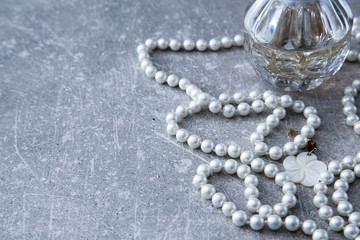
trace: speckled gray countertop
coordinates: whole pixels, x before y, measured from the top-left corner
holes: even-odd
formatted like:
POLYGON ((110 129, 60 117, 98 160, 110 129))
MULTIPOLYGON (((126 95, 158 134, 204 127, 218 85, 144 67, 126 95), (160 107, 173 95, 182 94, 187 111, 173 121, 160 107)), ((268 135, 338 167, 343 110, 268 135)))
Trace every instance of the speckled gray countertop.
MULTIPOLYGON (((247 228, 237 228, 208 202, 202 200, 190 183, 198 165, 214 158, 177 143, 165 133, 164 117, 178 105, 189 101, 186 95, 177 89, 161 86, 145 77, 137 62, 136 45, 150 37, 202 38, 208 39, 241 32, 244 13, 248 1, 237 0, 153 1, 82 1, 2 0, 0 4, 0 223, 0 239, 258 239, 310 239, 299 232, 291 233, 284 230, 273 232, 266 230, 255 232, 247 228)), ((217 53, 158 53, 154 53, 154 61, 158 67, 190 78, 205 90, 215 95, 235 89, 247 91, 257 89, 264 90, 272 87, 260 80, 241 49, 234 49, 217 53)), ((318 108, 323 124, 314 139, 319 145, 318 157, 325 162, 355 153, 359 148, 360 138, 345 124, 341 102, 343 88, 360 75, 360 65, 346 63, 340 73, 317 90, 292 96, 318 108)), ((249 144, 247 138, 264 116, 228 119, 205 113, 184 122, 185 126, 198 134, 220 141, 236 140, 243 145, 249 144)), ((213 183, 241 208, 245 207, 242 181, 235 177, 222 174, 213 178, 213 183)), ((299 187, 297 208, 291 212, 302 219, 313 218, 323 227, 328 226, 317 217, 317 212, 311 201, 313 194, 311 190, 299 187)), ((288 139, 287 132, 290 127, 297 129, 304 123, 304 119, 291 115, 281 124, 279 132, 271 135, 270 143, 284 144, 288 139)), ((263 203, 274 204, 280 200, 280 189, 261 175, 259 186, 263 203)), ((360 210, 359 183, 355 182, 349 195, 356 209, 360 210)), ((360 14, 360 1, 350 0, 354 13, 360 14)), ((331 239, 342 239, 342 235, 330 233, 331 239)))

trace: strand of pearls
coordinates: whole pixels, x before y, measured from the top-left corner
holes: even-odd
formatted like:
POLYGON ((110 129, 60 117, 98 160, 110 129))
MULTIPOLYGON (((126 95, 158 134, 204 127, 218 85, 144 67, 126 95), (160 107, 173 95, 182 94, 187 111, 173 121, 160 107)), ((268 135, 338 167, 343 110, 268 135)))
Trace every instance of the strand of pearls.
MULTIPOLYGON (((354 36, 356 42, 360 43, 360 17, 355 17, 357 18, 354 18, 352 30, 352 36, 354 36)), ((347 57, 347 61, 352 62, 360 61, 360 55, 359 51, 355 50, 350 50, 347 57)))
POLYGON ((352 85, 345 88, 344 93, 345 94, 342 100, 343 106, 344 104, 343 112, 346 117, 346 123, 353 128, 356 134, 360 135, 360 122, 359 117, 357 114, 357 108, 354 103, 355 103, 355 97, 357 96, 360 89, 360 79, 357 79, 352 82, 352 85))

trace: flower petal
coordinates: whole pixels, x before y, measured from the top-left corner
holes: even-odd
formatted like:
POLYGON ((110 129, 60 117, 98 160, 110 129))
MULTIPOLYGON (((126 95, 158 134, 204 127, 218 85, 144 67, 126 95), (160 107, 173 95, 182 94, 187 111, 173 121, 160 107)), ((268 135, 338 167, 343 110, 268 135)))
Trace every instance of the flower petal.
POLYGON ((306 164, 306 169, 310 169, 314 171, 319 174, 320 174, 325 171, 327 170, 327 168, 326 164, 320 161, 313 161, 306 164))
POLYGON ((309 152, 303 152, 297 155, 297 161, 300 166, 306 166, 306 164, 310 162, 315 161, 317 160, 317 156, 314 154, 310 154, 309 156, 309 152))
POLYGON ((315 184, 319 182, 320 178, 320 173, 312 169, 308 168, 305 173, 305 177, 304 178, 301 182, 301 184, 307 187, 311 187, 315 185, 315 184))
POLYGON ((285 158, 283 162, 283 165, 286 171, 296 171, 302 168, 299 166, 297 161, 295 157, 293 156, 289 156, 285 158))
POLYGON ((305 176, 304 172, 302 171, 297 170, 295 171, 285 171, 285 172, 290 179, 290 181, 294 182, 295 183, 299 183, 303 181, 305 176))

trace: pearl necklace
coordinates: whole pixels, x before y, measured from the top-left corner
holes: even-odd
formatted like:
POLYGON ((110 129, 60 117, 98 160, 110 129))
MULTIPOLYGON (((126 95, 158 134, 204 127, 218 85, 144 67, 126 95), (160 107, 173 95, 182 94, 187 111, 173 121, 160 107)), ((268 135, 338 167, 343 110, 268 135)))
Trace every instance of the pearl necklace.
MULTIPOLYGON (((150 59, 149 53, 157 48, 163 50, 170 48, 173 51, 178 51, 182 48, 187 51, 197 50, 204 51, 208 49, 216 51, 221 48, 242 47, 244 42, 243 35, 237 35, 232 39, 224 36, 221 40, 213 39, 208 42, 202 39, 195 42, 191 40, 186 40, 182 43, 176 40, 168 41, 162 38, 157 41, 149 39, 137 48, 138 58, 145 73, 150 78, 154 78, 160 84, 166 83, 171 87, 178 87, 185 92, 192 100, 188 106, 181 105, 177 107, 174 113, 169 113, 166 117, 168 135, 174 135, 177 141, 187 143, 191 149, 199 148, 206 153, 214 153, 220 157, 227 156, 236 159, 240 157, 241 164, 231 158, 223 164, 219 159, 214 159, 208 164, 202 164, 198 166, 196 175, 193 179, 194 186, 199 189, 203 198, 211 200, 214 206, 222 209, 224 215, 232 218, 233 223, 237 226, 249 225, 253 230, 261 230, 266 224, 269 229, 278 230, 284 225, 287 230, 296 231, 301 228, 305 234, 312 235, 312 239, 329 239, 326 231, 318 228, 315 222, 309 219, 301 222, 298 217, 292 215, 288 216, 288 210, 296 205, 296 186, 289 178, 286 172, 281 172, 275 164, 266 164, 259 156, 267 156, 271 159, 277 161, 285 155, 292 156, 297 154, 299 149, 306 147, 309 139, 315 135, 315 129, 320 126, 321 120, 317 115, 317 111, 313 106, 306 107, 302 101, 293 101, 289 95, 278 97, 270 90, 262 94, 257 91, 250 92, 248 96, 238 91, 231 96, 225 93, 216 98, 205 92, 185 78, 181 78, 173 73, 169 75, 163 71, 158 71, 150 59), (237 115, 243 117, 248 116, 251 110, 256 113, 262 113, 266 108, 273 110, 264 123, 260 123, 255 132, 250 135, 250 140, 254 147, 254 151, 242 149, 238 144, 234 143, 227 144, 219 143, 215 145, 213 141, 209 139, 202 140, 198 135, 191 134, 185 129, 180 129, 179 124, 185 118, 206 109, 215 114, 221 113, 229 119, 237 115), (244 181, 246 188, 243 193, 248 200, 246 207, 249 211, 255 213, 250 219, 244 211, 236 209, 236 205, 232 202, 227 201, 224 194, 216 191, 214 186, 208 183, 208 176, 218 173, 223 170, 229 174, 235 174, 244 181), (299 135, 294 138, 294 142, 288 142, 282 148, 278 146, 268 147, 264 139, 279 123, 286 115, 286 108, 291 108, 296 113, 303 113, 308 123, 302 127, 299 135), (272 207, 268 205, 262 205, 259 199, 258 178, 251 171, 258 173, 263 172, 268 178, 274 178, 276 184, 282 188, 283 194, 281 202, 276 204, 272 207)), ((356 159, 349 157, 343 160, 342 163, 333 161, 328 165, 329 171, 322 172, 320 181, 314 187, 315 196, 313 202, 319 209, 319 216, 323 219, 328 219, 330 228, 335 231, 344 230, 344 235, 349 239, 354 239, 360 233, 356 224, 360 224, 360 213, 355 212, 349 215, 350 203, 346 202, 344 195, 336 194, 332 198, 338 201, 338 213, 348 215, 350 224, 344 227, 345 221, 339 216, 333 216, 333 209, 326 205, 328 201, 326 197, 327 185, 334 181, 334 174, 340 174, 340 179, 335 182, 334 188, 345 191, 347 185, 356 176, 360 177, 360 165, 356 165, 356 161, 360 162, 360 152, 356 159), (342 166, 350 166, 354 167, 342 170, 342 166), (352 168, 355 172, 351 173, 352 168)), ((308 156, 314 155, 308 152, 308 156)))
MULTIPOLYGON (((360 43, 360 17, 355 17, 357 18, 354 18, 352 30, 352 36, 354 36, 356 42, 360 43)), ((360 55, 359 51, 355 50, 350 50, 347 57, 347 61, 352 62, 360 61, 360 55)))

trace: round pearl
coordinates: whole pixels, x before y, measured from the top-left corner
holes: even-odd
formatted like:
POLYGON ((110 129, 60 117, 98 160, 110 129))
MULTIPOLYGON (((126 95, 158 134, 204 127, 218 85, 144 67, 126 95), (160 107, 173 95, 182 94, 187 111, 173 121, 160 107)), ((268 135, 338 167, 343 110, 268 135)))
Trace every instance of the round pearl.
POLYGON ((201 189, 201 197, 205 199, 211 199, 212 197, 216 192, 215 188, 214 186, 210 184, 208 184, 204 185, 201 189))
POLYGON ((197 174, 201 175, 202 174, 206 176, 207 178, 211 173, 210 166, 207 164, 202 164, 198 166, 197 169, 197 174))
POLYGON ((216 100, 215 101, 211 101, 209 105, 209 108, 210 112, 215 113, 217 113, 221 111, 222 107, 222 105, 220 101, 216 100))
POLYGON ((313 106, 309 106, 305 108, 303 112, 303 113, 305 117, 306 118, 307 118, 311 115, 313 114, 316 115, 318 114, 317 110, 313 106))
POLYGON ((261 204, 260 200, 256 198, 250 198, 248 201, 246 206, 249 211, 251 212, 255 212, 260 208, 261 204))
POLYGON ((317 229, 317 231, 316 229, 312 235, 312 239, 315 240, 328 240, 328 235, 326 231, 322 229, 317 229))
POLYGON ((355 98, 353 96, 349 95, 345 95, 342 99, 342 103, 344 106, 348 104, 348 103, 353 104, 355 103, 355 98))
POLYGON ((214 159, 210 161, 209 166, 210 170, 215 173, 216 173, 220 172, 223 168, 222 162, 218 159, 214 159))
POLYGON ((202 105, 199 103, 195 101, 191 101, 189 104, 189 109, 190 109, 192 113, 197 113, 201 111, 202 109, 202 105))
POLYGON ((176 134, 179 129, 179 127, 177 123, 173 122, 169 122, 167 126, 167 130, 166 128, 168 134, 171 135, 176 135, 176 134))
POLYGON ((282 149, 278 146, 274 146, 270 148, 269 153, 269 157, 273 160, 278 160, 282 158, 283 154, 283 153, 282 149))
POLYGON ((352 84, 352 86, 358 90, 359 92, 360 90, 360 79, 355 79, 352 84))
POLYGON ((277 107, 273 110, 273 114, 279 118, 280 120, 284 119, 286 115, 286 111, 285 108, 281 107, 277 107))
POLYGON ((328 171, 326 171, 320 174, 321 181, 322 181, 326 184, 328 185, 334 182, 334 174, 328 171))
POLYGON ((259 190, 254 186, 248 186, 250 187, 246 187, 244 193, 245 198, 247 199, 254 198, 258 198, 259 194, 259 190))
POLYGON ((312 220, 305 220, 302 224, 302 230, 305 234, 310 235, 312 235, 314 231, 315 231, 317 226, 315 222, 312 220))
POLYGON ((234 45, 239 46, 237 47, 242 47, 244 44, 244 38, 243 36, 238 34, 239 35, 235 35, 234 40, 234 45))
POLYGON ((359 228, 356 225, 352 224, 348 224, 344 229, 344 236, 348 239, 355 239, 357 237, 360 232, 359 228))
POLYGON ((216 145, 215 148, 215 153, 219 156, 225 156, 227 153, 227 145, 223 144, 224 143, 220 143, 216 145))
POLYGON ((201 144, 201 150, 206 153, 209 153, 213 151, 215 145, 214 142, 208 139, 204 140, 201 144))
POLYGON ((356 97, 358 92, 359 91, 355 88, 351 86, 347 86, 344 90, 344 95, 350 95, 354 97, 356 97))
POLYGON ((190 97, 191 92, 195 90, 198 90, 198 87, 197 86, 193 84, 189 84, 186 88, 185 90, 187 95, 189 95, 190 97))
POLYGON ((235 114, 236 109, 235 108, 233 105, 229 104, 228 104, 224 106, 223 111, 223 115, 228 118, 232 118, 235 114))
POLYGON ((230 95, 226 93, 222 93, 219 95, 219 99, 222 104, 225 105, 230 103, 231 99, 230 95))
POLYGON ((303 101, 297 100, 293 102, 292 108, 295 113, 300 113, 304 111, 305 107, 305 103, 303 101))
POLYGON ((240 161, 244 164, 249 164, 254 158, 254 153, 252 151, 246 150, 242 152, 240 157, 240 161))
POLYGON ((190 135, 187 141, 188 144, 190 148, 191 148, 195 149, 199 147, 201 143, 200 138, 199 136, 195 135, 190 135))
POLYGON ((282 220, 280 216, 276 215, 270 215, 267 219, 267 225, 269 229, 274 230, 279 230, 281 228, 282 224, 282 220))
POLYGON ((153 65, 148 65, 145 69, 145 73, 148 78, 154 78, 157 71, 156 67, 152 66, 153 65))
POLYGON ((315 130, 312 126, 308 125, 306 125, 302 127, 301 130, 301 134, 307 137, 308 138, 312 138, 315 134, 315 130))
POLYGON ((266 118, 266 124, 267 124, 271 127, 269 128, 274 128, 278 126, 280 121, 278 117, 272 114, 270 115, 266 118))
POLYGON ((177 141, 182 142, 182 143, 187 141, 187 140, 189 136, 189 134, 187 130, 183 129, 179 129, 176 133, 176 137, 177 141))
POLYGON ((282 190, 284 194, 289 193, 295 194, 297 190, 297 189, 295 184, 291 182, 287 182, 282 186, 282 190))
POLYGON ((163 38, 160 38, 157 42, 157 44, 159 48, 159 49, 163 50, 167 49, 169 45, 169 41, 163 38))
POLYGON ((225 216, 230 217, 236 210, 236 205, 232 202, 225 202, 222 207, 222 211, 225 216))
POLYGON ((181 43, 177 40, 171 40, 169 44, 169 46, 172 51, 176 51, 180 50, 181 46, 181 43))
POLYGON ((199 94, 198 95, 198 96, 196 100, 202 105, 207 105, 209 101, 209 94, 205 93, 201 93, 199 94))
POLYGON ((350 183, 354 182, 355 178, 355 175, 353 171, 349 169, 347 169, 343 170, 340 174, 340 178, 348 182, 349 183, 350 183))
POLYGON ((240 227, 245 225, 248 219, 248 217, 246 213, 244 211, 240 210, 235 212, 234 212, 232 216, 232 221, 234 225, 240 227))
POLYGON ((264 169, 264 173, 267 177, 272 178, 274 178, 279 171, 278 167, 274 164, 267 164, 264 169))
POLYGON ((211 39, 209 42, 209 47, 212 51, 216 51, 220 49, 221 43, 219 40, 215 39, 211 39))
POLYGON ((257 215, 253 215, 250 219, 250 226, 252 229, 257 231, 262 229, 264 226, 265 221, 264 220, 261 216, 257 215))
POLYGON ((271 206, 267 205, 262 205, 261 207, 260 205, 259 211, 259 215, 266 219, 272 214, 273 210, 271 206))
POLYGON ((360 119, 358 118, 360 117, 355 114, 351 114, 347 116, 346 121, 347 125, 352 126, 356 125, 354 124, 357 123, 360 119))
POLYGON ((293 101, 291 97, 292 96, 287 95, 283 95, 282 97, 281 95, 280 102, 281 106, 285 108, 287 108, 291 106, 292 106, 293 101))
POLYGON ((321 125, 321 121, 320 117, 319 117, 316 115, 310 115, 307 119, 307 124, 311 126, 315 129, 316 129, 321 125))
POLYGON ((260 156, 264 156, 268 151, 268 145, 266 143, 262 142, 259 142, 255 144, 254 151, 256 155, 260 156))
POLYGON ((348 182, 342 179, 337 179, 339 180, 335 181, 334 185, 334 189, 337 190, 344 190, 345 192, 348 191, 349 187, 349 186, 348 182))
POLYGON ((183 45, 185 50, 190 51, 192 51, 195 47, 195 42, 192 40, 188 39, 184 41, 183 45))
POLYGON ((357 225, 355 226, 359 226, 360 224, 360 213, 358 212, 354 212, 350 214, 348 221, 351 223, 357 225))
POLYGON ((254 144, 258 142, 263 142, 264 140, 264 135, 260 133, 257 132, 253 132, 250 136, 250 141, 253 145, 254 144))
POLYGON ((167 75, 166 72, 162 71, 159 71, 155 74, 155 78, 156 82, 159 82, 157 83, 161 84, 165 83, 167 79, 167 75))
POLYGON ((144 52, 139 53, 138 58, 138 59, 140 62, 144 60, 145 59, 149 59, 150 57, 149 53, 144 51, 144 52))
POLYGON ((357 121, 354 125, 354 130, 356 134, 360 135, 360 120, 358 123, 357 121))
POLYGON ((344 190, 340 189, 335 191, 334 192, 332 195, 332 199, 335 204, 337 204, 341 201, 346 201, 348 200, 348 196, 346 192, 344 190))
POLYGON ((352 214, 353 208, 353 207, 351 203, 347 201, 346 201, 343 200, 338 203, 337 208, 338 213, 342 216, 346 216, 350 214, 351 212, 352 214))
POLYGON ((274 205, 274 213, 279 216, 281 217, 285 217, 286 216, 288 212, 288 208, 282 203, 278 203, 274 205))
POLYGON ((232 47, 232 39, 228 37, 224 37, 221 39, 221 43, 224 48, 228 48, 232 47))
POLYGON ((145 41, 145 45, 148 49, 153 50, 156 48, 156 41, 155 41, 152 39, 148 39, 145 41))
POLYGON ((256 99, 261 99, 262 97, 261 91, 260 93, 258 90, 253 90, 255 91, 251 91, 249 94, 249 99, 253 101, 258 100, 256 99))
POLYGON ((205 175, 203 174, 198 174, 196 175, 195 175, 192 182, 193 184, 196 188, 200 188, 206 184, 207 184, 207 179, 205 175))
POLYGON ((328 170, 331 172, 335 175, 336 175, 340 174, 343 168, 342 169, 342 165, 341 162, 334 160, 330 162, 329 162, 328 166, 328 170))
POLYGON ((259 182, 258 183, 258 178, 254 175, 250 174, 246 176, 244 180, 244 185, 247 187, 251 185, 256 186, 257 186, 259 182))
POLYGON ((184 118, 188 116, 188 111, 186 107, 182 105, 181 105, 177 107, 175 113, 179 118, 184 118))
POLYGON ((289 208, 293 208, 296 205, 297 201, 297 200, 294 194, 290 193, 285 193, 287 194, 284 194, 281 201, 285 206, 289 208))
POLYGON ((264 136, 268 136, 271 130, 271 129, 268 124, 264 123, 260 123, 257 127, 256 131, 264 136))
POLYGON ((265 164, 264 160, 260 158, 258 158, 254 159, 251 163, 251 168, 253 171, 258 173, 263 171, 265 166, 265 164))
POLYGON ((351 50, 350 50, 347 56, 347 61, 351 62, 355 62, 357 59, 357 53, 358 55, 357 51, 351 50))
POLYGON ((263 95, 263 100, 265 100, 270 96, 275 96, 276 98, 277 100, 277 98, 272 90, 268 90, 264 92, 263 95))
POLYGON ((281 173, 277 173, 275 177, 275 182, 277 185, 282 187, 285 183, 289 181, 289 178, 285 172, 279 172, 281 173))
POLYGON ((245 101, 246 99, 246 98, 245 94, 244 94, 240 92, 236 92, 235 94, 234 92, 233 99, 236 104, 240 104, 240 103, 245 101))
POLYGON ((264 97, 265 101, 265 105, 269 108, 273 109, 277 107, 278 105, 278 100, 276 96, 272 95, 269 95, 271 96, 267 96, 265 99, 264 97))
POLYGON ((356 164, 356 160, 351 156, 348 156, 344 157, 342 161, 342 165, 344 169, 352 169, 354 168, 356 164))
POLYGON ((229 174, 235 174, 237 170, 238 166, 238 162, 232 159, 230 159, 225 162, 224 167, 225 172, 227 172, 229 174))
POLYGON ((314 197, 313 200, 313 204, 318 208, 319 208, 324 205, 327 205, 328 203, 328 199, 325 195, 321 193, 317 193, 314 197))
POLYGON ((357 109, 355 105, 349 103, 345 105, 343 109, 343 113, 347 116, 352 115, 350 114, 355 114, 357 113, 357 109))
POLYGON ((229 156, 233 158, 238 158, 240 155, 241 151, 241 147, 239 145, 235 144, 230 144, 228 147, 227 151, 229 156))
POLYGON ((326 220, 331 217, 333 216, 333 209, 330 207, 326 205, 327 206, 324 206, 320 207, 319 211, 318 214, 319 212, 319 217, 324 220, 326 220))
POLYGON ((299 135, 297 135, 294 139, 294 143, 297 144, 298 148, 305 148, 307 146, 308 142, 308 138, 305 136, 301 134, 299 135))
POLYGON ((315 193, 319 193, 326 194, 328 189, 328 188, 326 184, 322 182, 319 182, 315 184, 313 188, 313 190, 315 193))
POLYGON ((145 45, 143 44, 139 44, 141 45, 138 45, 137 49, 137 53, 141 53, 142 52, 147 51, 147 49, 145 45))
POLYGON ((153 66, 153 64, 151 60, 147 59, 143 59, 141 62, 141 68, 145 71, 148 66, 153 66))
POLYGON ((239 178, 243 179, 251 173, 251 170, 249 166, 243 164, 239 166, 237 170, 237 174, 239 178))
POLYGON ((180 120, 176 115, 175 113, 170 113, 168 114, 167 114, 166 118, 166 122, 168 123, 173 121, 177 123, 181 121, 180 120))
POLYGON ((239 115, 244 116, 245 116, 249 115, 250 111, 250 107, 248 103, 243 102, 239 104, 237 108, 237 110, 239 114, 239 115))
POLYGON ((222 193, 215 193, 212 197, 212 203, 214 206, 215 207, 219 208, 223 206, 226 200, 226 196, 222 193))
POLYGON ((285 226, 287 230, 292 231, 297 231, 300 227, 300 220, 298 219, 299 218, 293 215, 289 215, 291 216, 286 217, 284 223, 285 226))
POLYGON ((262 100, 258 99, 254 101, 253 102, 251 108, 252 108, 254 112, 259 113, 263 112, 265 107, 264 102, 262 100))
POLYGON ((329 221, 329 226, 331 230, 336 231, 341 231, 345 224, 345 222, 343 218, 339 216, 336 216, 332 217, 329 221))
POLYGON ((207 49, 208 45, 206 41, 202 39, 198 40, 196 43, 196 47, 198 51, 205 51, 207 49))
POLYGON ((285 144, 284 147, 284 151, 287 155, 291 156, 295 155, 298 151, 298 149, 297 144, 296 144, 293 142, 289 142, 285 144))
POLYGON ((354 170, 353 170, 356 177, 360 177, 360 164, 357 164, 354 168, 354 170))

